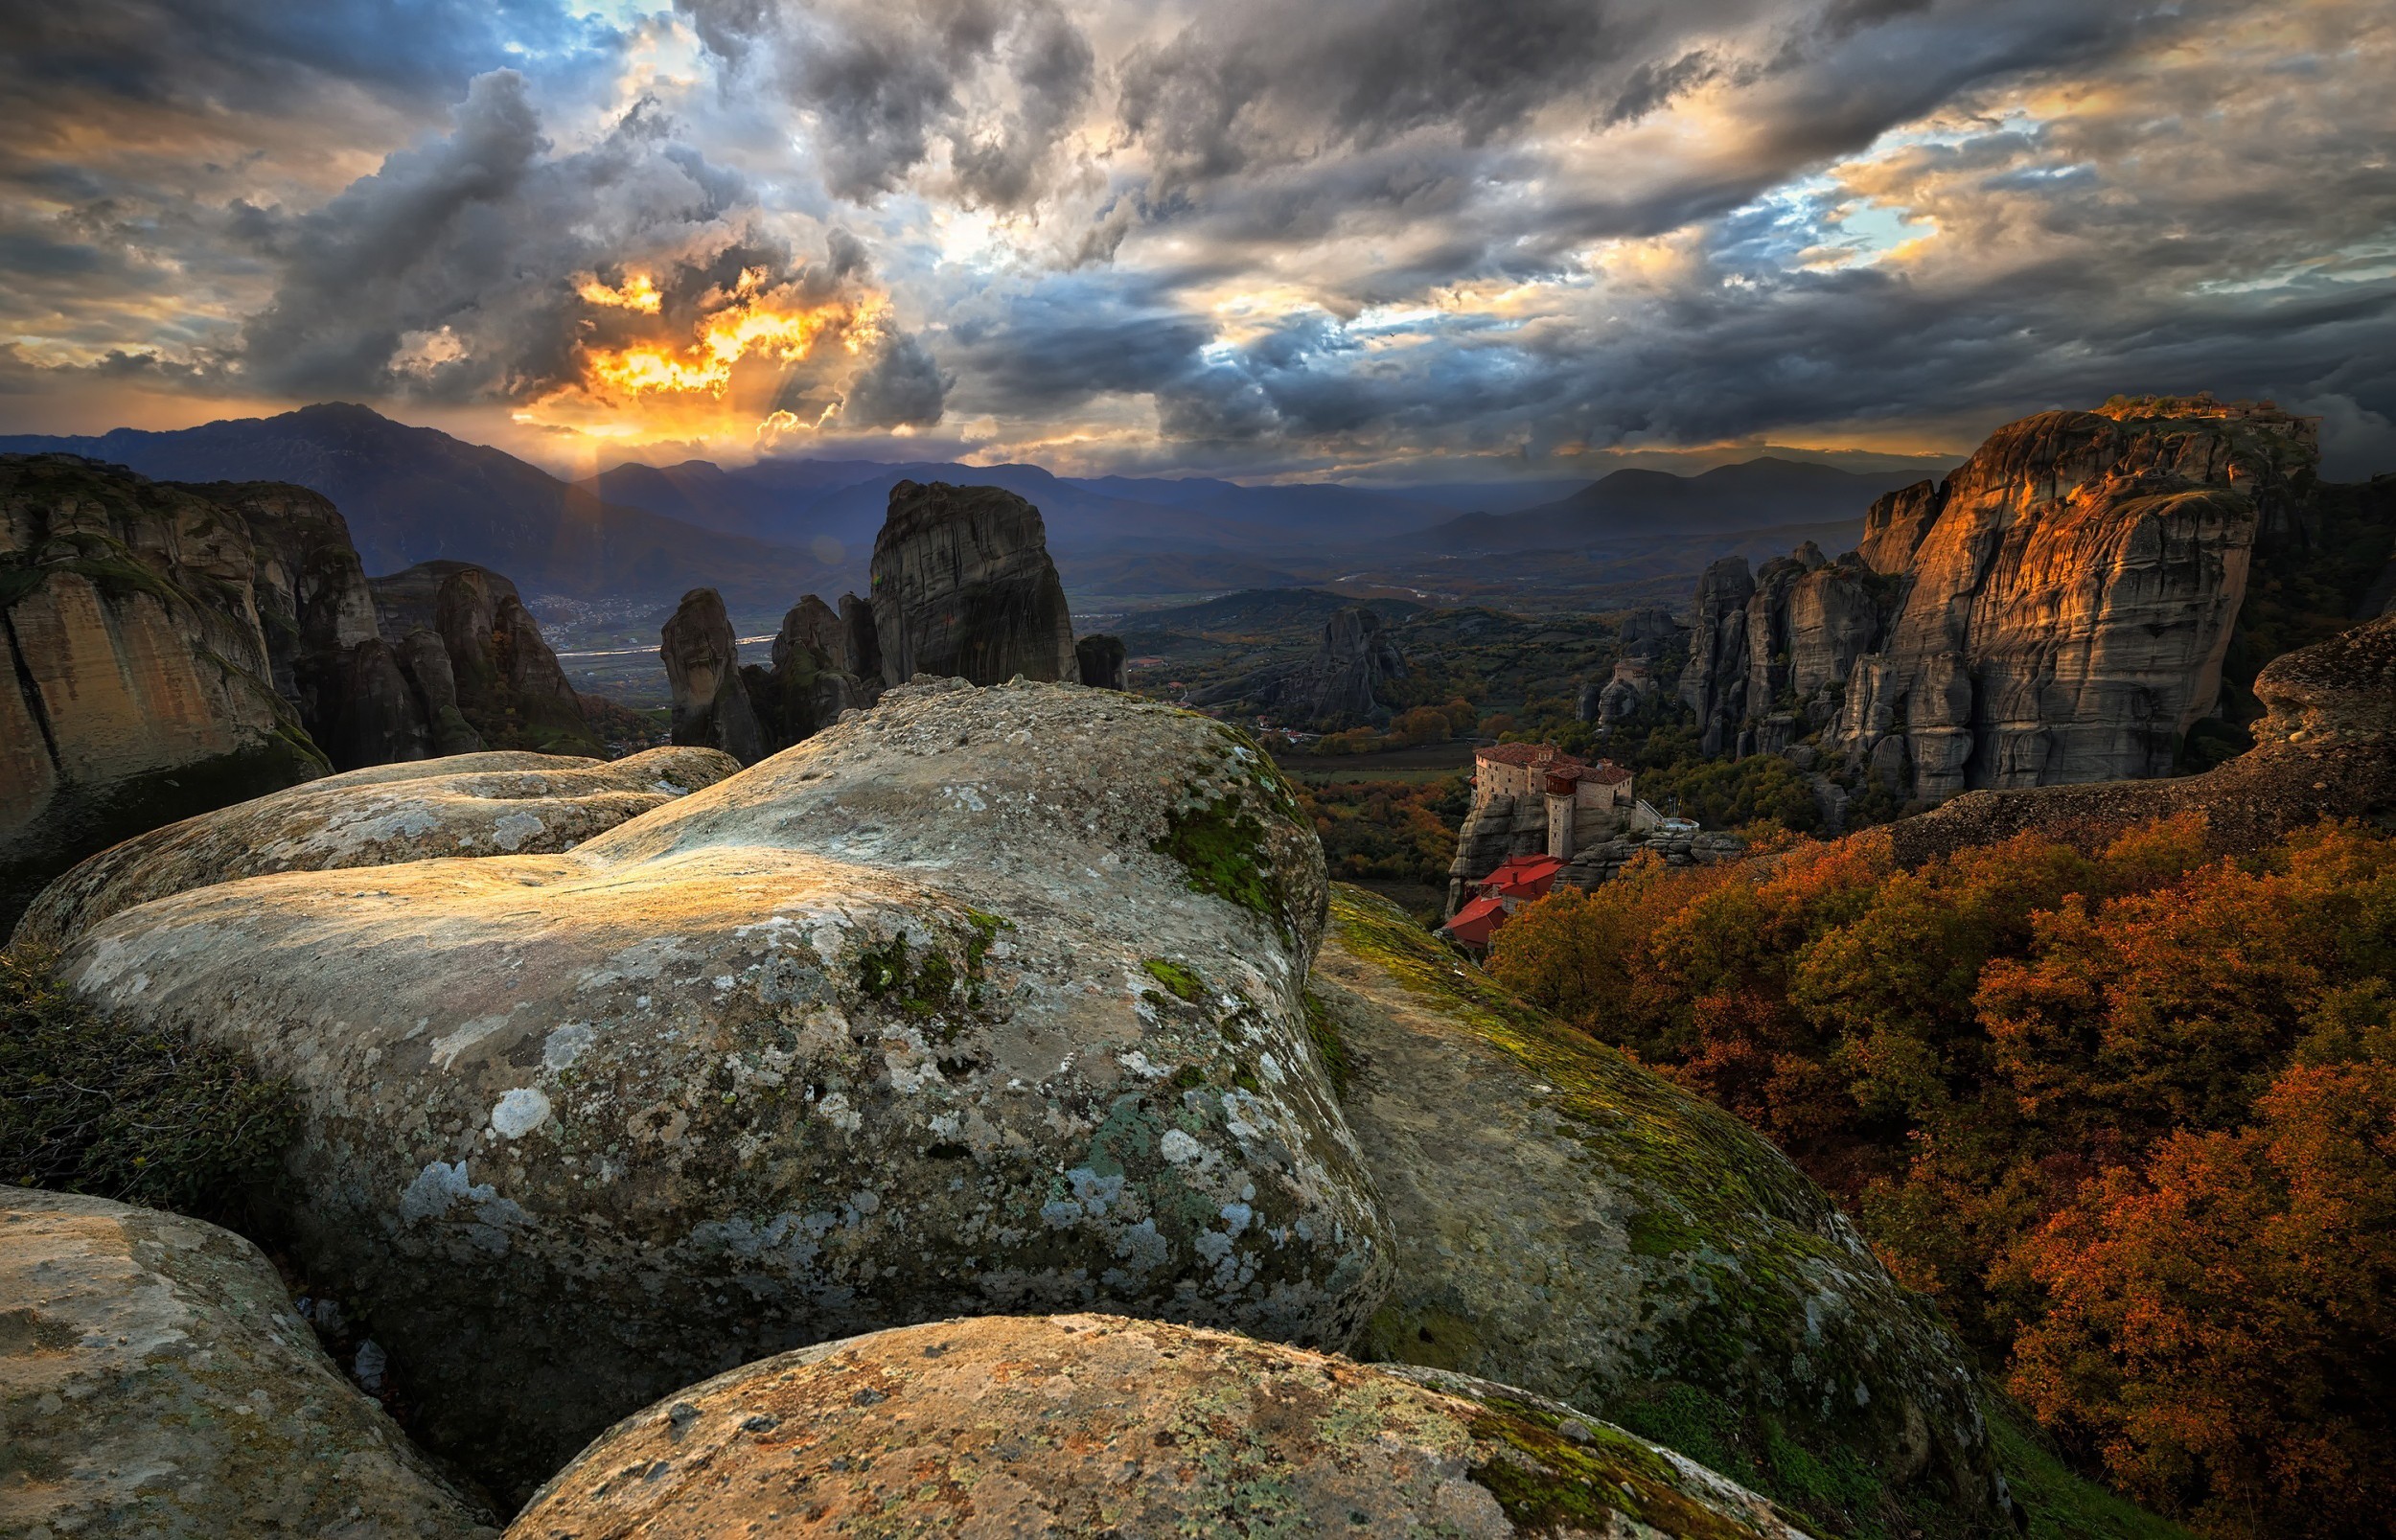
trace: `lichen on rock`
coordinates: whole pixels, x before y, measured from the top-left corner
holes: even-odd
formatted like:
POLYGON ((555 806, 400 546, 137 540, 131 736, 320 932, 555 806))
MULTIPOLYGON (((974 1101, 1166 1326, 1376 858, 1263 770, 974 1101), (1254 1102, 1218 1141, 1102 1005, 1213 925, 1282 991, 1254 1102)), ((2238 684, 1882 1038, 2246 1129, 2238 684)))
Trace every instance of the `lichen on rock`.
POLYGON ((373 1311, 379 1338, 426 1396, 424 1436, 511 1493, 524 1491, 609 1419, 715 1368, 822 1338, 956 1313, 1105 1307, 1337 1346, 1377 1307, 1390 1269, 1384 1222, 1309 1033, 1301 996, 1325 892, 1319 844, 1250 748, 1203 717, 1072 685, 939 683, 907 686, 793 749, 562 852, 283 874, 174 892, 87 930, 65 956, 64 977, 104 1006, 238 1044, 294 1085, 308 1118, 280 1205, 311 1275, 339 1280, 373 1311), (1279 896, 1272 915, 1193 885, 1184 862, 1156 849, 1177 811, 1199 806, 1241 828, 1279 896), (1158 957, 1205 982, 1196 1000, 1158 987, 1158 957))
POLYGON ((318 779, 151 830, 87 859, 45 887, 18 924, 16 942, 58 947, 121 909, 181 891, 270 873, 382 865, 441 856, 483 856, 563 851, 661 804, 719 781, 739 768, 731 757, 708 748, 670 747, 611 762, 518 751, 485 752, 377 766, 318 779))
POLYGON ((273 1269, 252 1244, 212 1225, 94 1198, 15 1189, 0 1200, 0 1532, 13 1536, 122 1534, 182 1540, 269 1534, 418 1540, 496 1539, 491 1518, 436 1474, 380 1408, 342 1378, 291 1305, 273 1269))
POLYGON ((782 1534, 1220 1536, 1422 1535, 1472 1540, 1578 1535, 1623 1540, 1802 1540, 1818 1532, 1762 1498, 1667 1451, 1544 1397, 1461 1376, 1391 1370, 1225 1333, 1102 1315, 946 1321, 807 1347, 695 1385, 612 1427, 538 1493, 508 1532, 520 1540, 668 1540, 782 1534))

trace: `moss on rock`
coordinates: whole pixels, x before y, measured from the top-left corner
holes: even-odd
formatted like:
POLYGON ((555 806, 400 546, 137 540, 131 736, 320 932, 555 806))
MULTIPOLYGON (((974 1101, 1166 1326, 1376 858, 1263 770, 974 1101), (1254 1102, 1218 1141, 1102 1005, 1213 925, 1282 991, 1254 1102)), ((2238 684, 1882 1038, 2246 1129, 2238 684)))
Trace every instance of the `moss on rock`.
POLYGON ((1928 1305, 1899 1288, 1822 1192, 1744 1124, 1514 998, 1386 901, 1344 884, 1333 887, 1330 929, 1311 980, 1356 1068, 1342 1105, 1390 1208, 1400 1245, 1398 1282, 1357 1347, 1364 1355, 1463 1370, 1553 1395, 1669 1441, 1846 1533, 1894 1536, 1926 1526, 1944 1534, 2004 1533, 2007 1524, 1967 1364, 1928 1305))

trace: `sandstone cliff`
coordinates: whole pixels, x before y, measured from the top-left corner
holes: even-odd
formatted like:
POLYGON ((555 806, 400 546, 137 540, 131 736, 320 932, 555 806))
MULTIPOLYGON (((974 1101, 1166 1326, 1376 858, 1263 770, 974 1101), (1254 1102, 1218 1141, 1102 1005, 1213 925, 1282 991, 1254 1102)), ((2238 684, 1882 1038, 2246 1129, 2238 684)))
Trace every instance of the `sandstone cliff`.
POLYGON ((1861 550, 1832 563, 1810 546, 1750 576, 1742 560, 1716 563, 1701 585, 1682 700, 1697 713, 1708 752, 1773 752, 1812 737, 1903 797, 1936 803, 1971 787, 2020 787, 2167 774, 2191 725, 2214 710, 2258 535, 2300 523, 2315 454, 2312 425, 2269 406, 2200 399, 2117 399, 2096 412, 2048 412, 2003 427, 1945 482, 1902 488, 1872 506, 1861 550))
POLYGON ((2196 813, 2205 819, 2210 846, 2222 854, 2251 852, 2321 818, 2350 818, 2384 827, 2396 823, 2396 616, 2388 614, 2325 643, 2283 655, 2262 669, 2254 683, 2268 715, 2254 727, 2255 747, 2204 774, 2159 781, 2131 781, 2030 790, 1987 790, 1969 793, 1933 811, 1889 825, 1896 856, 1906 866, 2029 831, 2072 841, 2098 841, 2129 825, 2160 816, 2196 813))
POLYGON ((304 731, 296 707, 274 690, 275 661, 259 610, 260 550, 242 520, 207 496, 66 455, 0 457, 0 647, 7 655, 0 681, 0 928, 8 925, 48 879, 92 851, 162 823, 324 773, 331 768, 304 731))
POLYGON ((902 685, 918 673, 999 684, 1018 675, 1040 682, 1079 679, 1067 598, 1047 548, 1044 523, 1036 507, 1005 489, 902 481, 893 487, 871 562, 871 607, 885 684, 902 685))
MULTIPOLYGON (((740 671, 759 730, 762 751, 771 755, 832 724, 846 711, 873 703, 883 685, 878 671, 869 678, 859 676, 860 653, 871 654, 843 614, 857 614, 855 595, 844 596, 840 613, 816 594, 808 594, 787 612, 772 644, 771 666, 744 665, 740 671)), ((862 612, 869 628, 870 611, 862 612)))
POLYGON ((1080 637, 1075 644, 1080 681, 1089 687, 1120 690, 1127 690, 1127 648, 1119 637, 1101 634, 1080 637))

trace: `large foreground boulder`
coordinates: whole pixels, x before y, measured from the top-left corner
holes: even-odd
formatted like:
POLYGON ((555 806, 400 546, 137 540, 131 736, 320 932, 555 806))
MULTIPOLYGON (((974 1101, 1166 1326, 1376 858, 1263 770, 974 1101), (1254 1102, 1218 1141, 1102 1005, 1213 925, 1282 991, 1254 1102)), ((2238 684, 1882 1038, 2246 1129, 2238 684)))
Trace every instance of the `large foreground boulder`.
POLYGON ((158 898, 88 930, 61 960, 67 981, 140 1023, 237 1044, 295 1086, 308 1119, 280 1206, 311 1276, 343 1282, 425 1399, 424 1437, 513 1494, 528 1490, 610 1420, 704 1373, 808 1342, 947 1315, 1098 1306, 1339 1345, 1377 1308, 1389 1273, 1385 1228, 1308 1032, 1300 993, 1325 903, 1321 848, 1268 758, 1230 729, 1186 712, 1072 685, 911 686, 768 762, 560 853, 259 877, 158 898))
POLYGON ((719 1540, 754 1535, 1167 1536, 1603 1536, 1630 1540, 1801 1540, 1806 1532, 1765 1500, 1675 1455, 1552 1401, 1462 1376, 1402 1373, 1227 1334, 1109 1316, 948 1321, 803 1348, 699 1384, 612 1428, 538 1495, 508 1531, 513 1540, 719 1540))
POLYGON ((1930 1310, 1899 1288, 1827 1197, 1766 1141, 1727 1115, 1515 1000, 1436 943, 1389 902, 1341 884, 1312 982, 1352 1067, 1343 1104, 1389 1210, 1398 1248, 1397 1283, 1358 1347, 1359 1354, 1458 1370, 1525 1387, 1624 1423, 1845 1529, 1895 1525, 1906 1511, 1938 1515, 1937 1533, 1960 1536, 1999 1525, 2004 1506, 1967 1360, 1930 1310))
POLYGON ((270 873, 382 865, 438 856, 472 857, 564 851, 652 808, 722 780, 740 768, 730 756, 708 748, 668 747, 611 762, 515 751, 495 751, 374 767, 320 779, 153 830, 88 859, 45 887, 20 922, 13 939, 42 947, 61 946, 102 920, 126 908, 180 891, 270 873))
POLYGON ((431 1540, 497 1535, 487 1517, 441 1480, 380 1408, 342 1378, 292 1307, 275 1272, 250 1242, 208 1224, 93 1198, 14 1189, 0 1198, 0 1532, 12 1536, 124 1535, 186 1540, 269 1534, 353 1540, 431 1540))

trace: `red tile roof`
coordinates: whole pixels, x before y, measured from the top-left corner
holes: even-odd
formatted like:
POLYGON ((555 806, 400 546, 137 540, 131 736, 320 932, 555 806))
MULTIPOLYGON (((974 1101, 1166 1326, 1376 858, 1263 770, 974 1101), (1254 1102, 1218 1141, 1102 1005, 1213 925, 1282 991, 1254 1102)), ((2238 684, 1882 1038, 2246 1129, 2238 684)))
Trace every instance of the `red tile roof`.
POLYGON ((1441 929, 1449 934, 1470 945, 1486 945, 1494 930, 1504 923, 1507 917, 1500 900, 1494 897, 1483 897, 1466 904, 1441 929))

